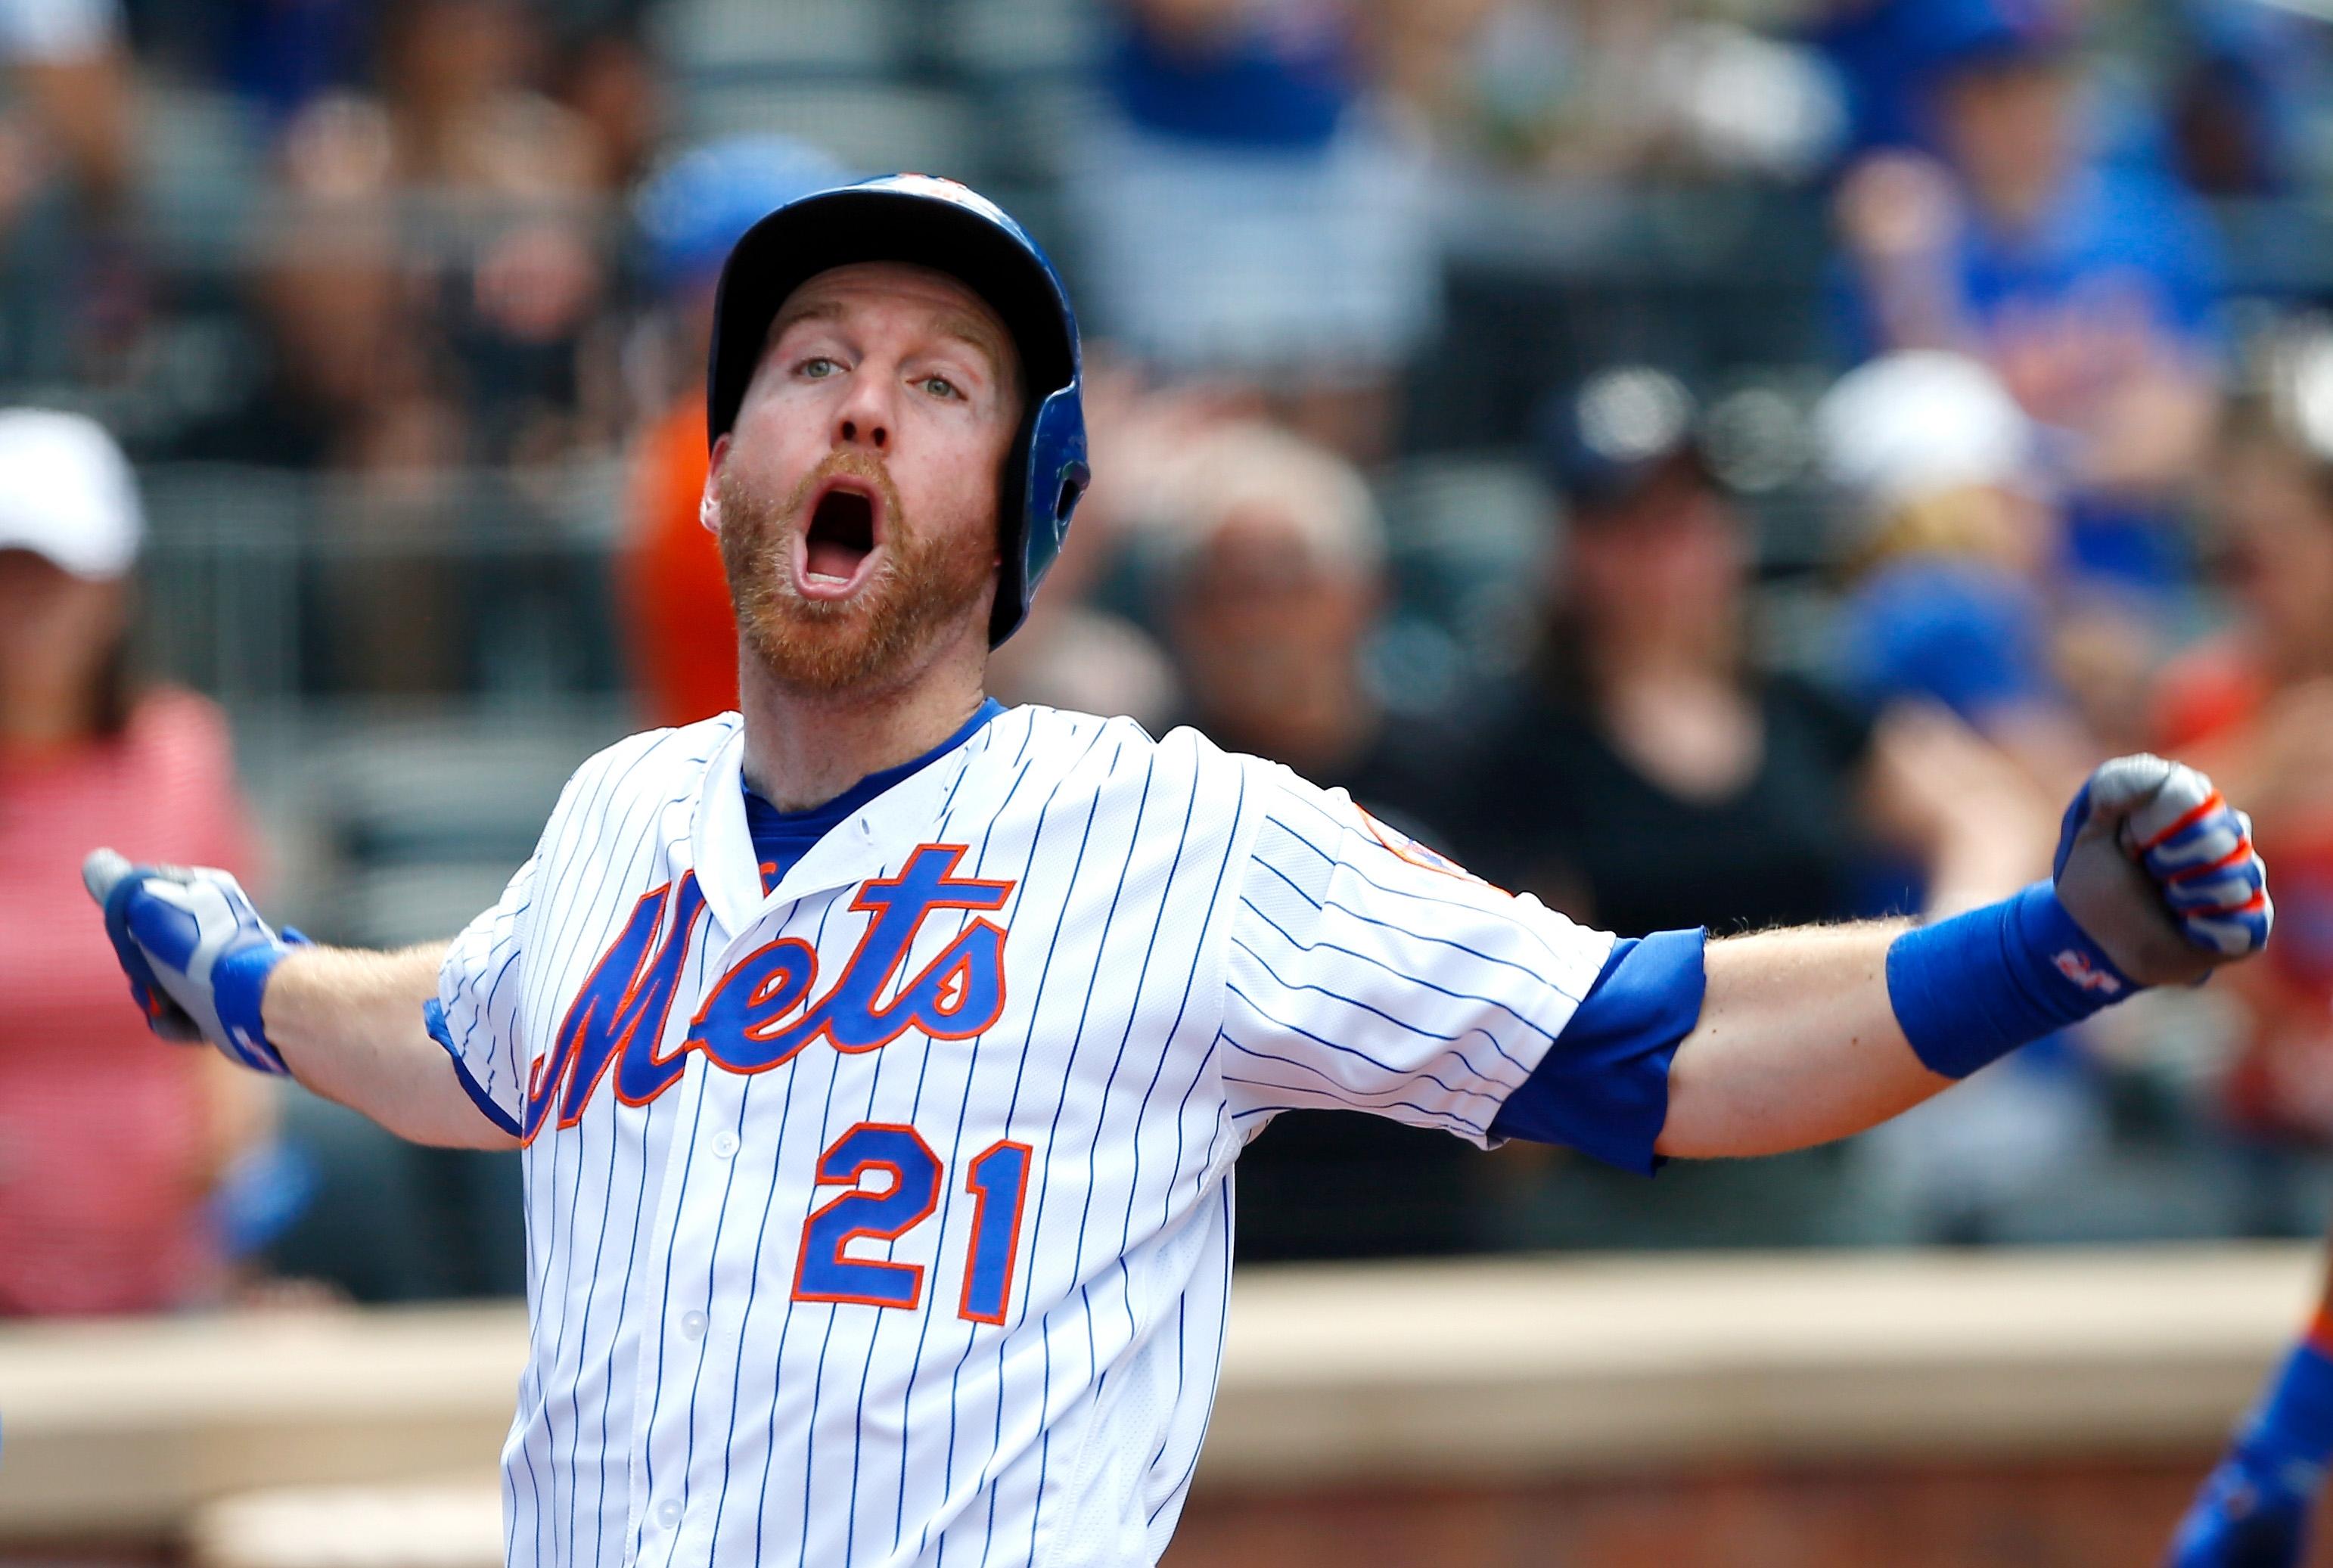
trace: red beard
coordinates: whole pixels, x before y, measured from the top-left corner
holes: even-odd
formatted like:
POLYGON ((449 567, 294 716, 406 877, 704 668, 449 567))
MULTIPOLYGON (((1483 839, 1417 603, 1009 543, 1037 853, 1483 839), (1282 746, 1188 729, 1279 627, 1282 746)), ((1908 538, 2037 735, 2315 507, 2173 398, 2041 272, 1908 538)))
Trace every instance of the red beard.
POLYGON ((732 465, 715 481, 721 514, 719 542, 742 643, 781 687, 799 694, 823 695, 887 686, 903 674, 942 633, 983 599, 993 580, 995 553, 994 531, 967 531, 953 538, 931 535, 912 524, 884 464, 862 452, 838 452, 812 469, 781 503, 751 486, 732 465), (801 595, 792 576, 795 527, 819 490, 838 474, 862 479, 880 491, 886 535, 869 579, 845 600, 808 599, 801 595))

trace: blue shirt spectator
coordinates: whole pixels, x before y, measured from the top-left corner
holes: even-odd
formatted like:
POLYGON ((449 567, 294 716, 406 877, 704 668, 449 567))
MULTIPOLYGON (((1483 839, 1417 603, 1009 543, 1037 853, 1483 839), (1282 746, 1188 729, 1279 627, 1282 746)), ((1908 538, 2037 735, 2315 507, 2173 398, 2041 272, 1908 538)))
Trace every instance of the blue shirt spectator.
POLYGON ((1858 696, 1875 710, 1899 699, 1924 698, 1939 703, 1981 731, 1992 716, 2006 710, 2063 700, 2049 671, 2047 608, 2031 584, 1992 563, 1975 559, 1913 555, 1885 564, 1858 584, 1841 607, 1840 636, 1845 672, 1858 696))
POLYGON ((1940 160, 1905 151, 1870 154, 1840 182, 1838 206, 1849 263, 1841 318, 1848 346, 1858 358, 1898 349, 1952 349, 1985 361, 2042 429, 2050 477, 2068 500, 2069 560, 2076 569, 2154 588, 2172 588, 2185 575, 2186 553, 2175 522, 2178 493, 2210 435, 2221 351, 2218 258, 2207 224, 2184 191, 2146 160, 2107 159, 2079 122, 2069 36, 2043 6, 2039 22, 2007 0, 1937 0, 1955 14, 1930 63, 1928 100, 1940 160))
POLYGON ((1110 108, 1070 151, 1067 196, 1081 227, 1090 307, 1098 331, 1162 378, 1200 379, 1243 389, 1307 435, 1365 461, 1381 455, 1391 435, 1392 387, 1398 369, 1429 330, 1439 301, 1430 158, 1410 120, 1379 113, 1378 83, 1364 79, 1355 37, 1360 6, 1334 0, 1118 0, 1118 40, 1099 72, 1110 108))
POLYGON ((1342 15, 1335 11, 1307 6, 1238 19, 1215 34, 1197 41, 1175 37, 1138 10, 1126 13, 1109 62, 1106 82, 1124 115, 1133 124, 1158 134, 1237 148, 1316 151, 1329 145, 1353 95, 1352 61, 1342 15))

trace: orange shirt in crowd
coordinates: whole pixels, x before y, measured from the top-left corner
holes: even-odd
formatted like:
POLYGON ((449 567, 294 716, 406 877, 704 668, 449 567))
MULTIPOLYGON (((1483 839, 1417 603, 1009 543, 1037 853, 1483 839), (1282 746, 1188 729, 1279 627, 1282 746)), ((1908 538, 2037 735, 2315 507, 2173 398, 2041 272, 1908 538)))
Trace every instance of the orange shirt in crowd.
POLYGON ((629 487, 628 559, 618 591, 636 687, 647 722, 656 726, 686 724, 735 707, 737 697, 737 651, 731 605, 716 540, 699 521, 699 502, 708 470, 705 404, 696 398, 686 400, 649 428, 636 453, 629 487))
MULTIPOLYGON (((2333 1139, 2333 779, 2320 795, 2321 810, 2292 814, 2260 835, 2278 915, 2274 935, 2261 961, 2232 970, 2219 981, 2241 997, 2251 1016, 2251 1030, 2227 1083, 2231 1111, 2241 1123, 2262 1131, 2333 1139)), ((2190 755, 2208 770, 2220 752, 2249 745, 2261 710, 2276 692, 2253 661, 2233 642, 2209 643, 2172 664, 2161 684, 2155 719, 2159 749, 2174 755, 2190 755)))
POLYGON ((214 705, 187 693, 149 696, 119 739, 34 758, 0 759, 0 1314, 60 1315, 155 1310, 188 1303, 216 1287, 220 1268, 204 1204, 223 1160, 222 1064, 209 1049, 161 1043, 147 1030, 79 875, 85 850, 109 844, 136 860, 248 868, 248 840, 226 723, 214 705))

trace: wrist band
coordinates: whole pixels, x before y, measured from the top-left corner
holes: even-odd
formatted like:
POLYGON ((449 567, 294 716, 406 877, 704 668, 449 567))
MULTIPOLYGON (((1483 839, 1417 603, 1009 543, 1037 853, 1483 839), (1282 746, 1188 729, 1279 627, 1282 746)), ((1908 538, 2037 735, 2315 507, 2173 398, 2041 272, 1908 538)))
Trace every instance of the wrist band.
POLYGON ((308 938, 288 926, 274 942, 254 942, 221 956, 211 974, 213 1003, 230 1050, 245 1067, 274 1076, 291 1076, 279 1050, 265 1037, 261 1009, 266 983, 274 967, 296 946, 310 944, 308 938))
POLYGON ((1898 1022, 1922 1064, 1942 1076, 1961 1078, 2021 1046, 2088 1016, 2139 990, 2075 922, 2046 881, 2034 884, 2010 899, 1906 932, 1890 945, 1886 961, 1889 997, 1898 1022))

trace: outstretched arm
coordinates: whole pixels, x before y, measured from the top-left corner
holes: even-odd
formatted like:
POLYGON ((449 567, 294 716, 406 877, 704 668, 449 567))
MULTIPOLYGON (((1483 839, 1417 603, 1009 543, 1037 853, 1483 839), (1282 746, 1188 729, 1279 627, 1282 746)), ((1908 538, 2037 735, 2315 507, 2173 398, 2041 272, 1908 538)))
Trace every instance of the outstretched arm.
POLYGON ((98 850, 84 864, 84 880, 104 911, 106 925, 138 1001, 156 1033, 180 1042, 209 1041, 237 1065, 263 1073, 289 1076, 415 1142, 462 1147, 508 1148, 514 1141, 485 1116, 463 1086, 450 1056, 427 1032, 424 1007, 436 998, 444 943, 380 952, 317 947, 290 931, 280 936, 265 923, 231 875, 216 870, 134 866, 109 850, 98 850))
POLYGON ((1773 1153, 1843 1137, 1898 1114, 2011 1048, 2149 986, 2190 982, 2264 944, 2271 918, 2263 870, 2251 847, 2249 821, 2228 807, 2203 776, 2151 757, 2122 758, 2095 772, 2068 814, 2052 877, 2010 900, 1921 928, 1891 923, 1788 930, 1710 944, 1701 1015, 1670 1062, 1666 1115, 1656 1149, 1664 1155, 1703 1158, 1773 1153))
POLYGON ((263 1008, 266 1035, 294 1077, 314 1092, 360 1112, 401 1137, 421 1143, 475 1148, 512 1148, 514 1141, 485 1119, 460 1084, 451 1057, 428 1034, 423 1023, 425 1004, 435 998, 446 943, 428 943, 390 952, 308 946, 295 949, 276 966, 265 989, 263 1008))
POLYGON ((1886 980, 1887 951, 1906 927, 1901 922, 1789 929, 1712 942, 1706 951, 1706 989, 1699 1021, 1676 1051, 1668 1076, 1668 1110, 1656 1152, 1678 1158, 1742 1157, 1786 1152, 1845 1137, 1888 1119, 1949 1086, 1955 1080, 1928 1069, 1914 1052, 1894 1014, 1886 980))

